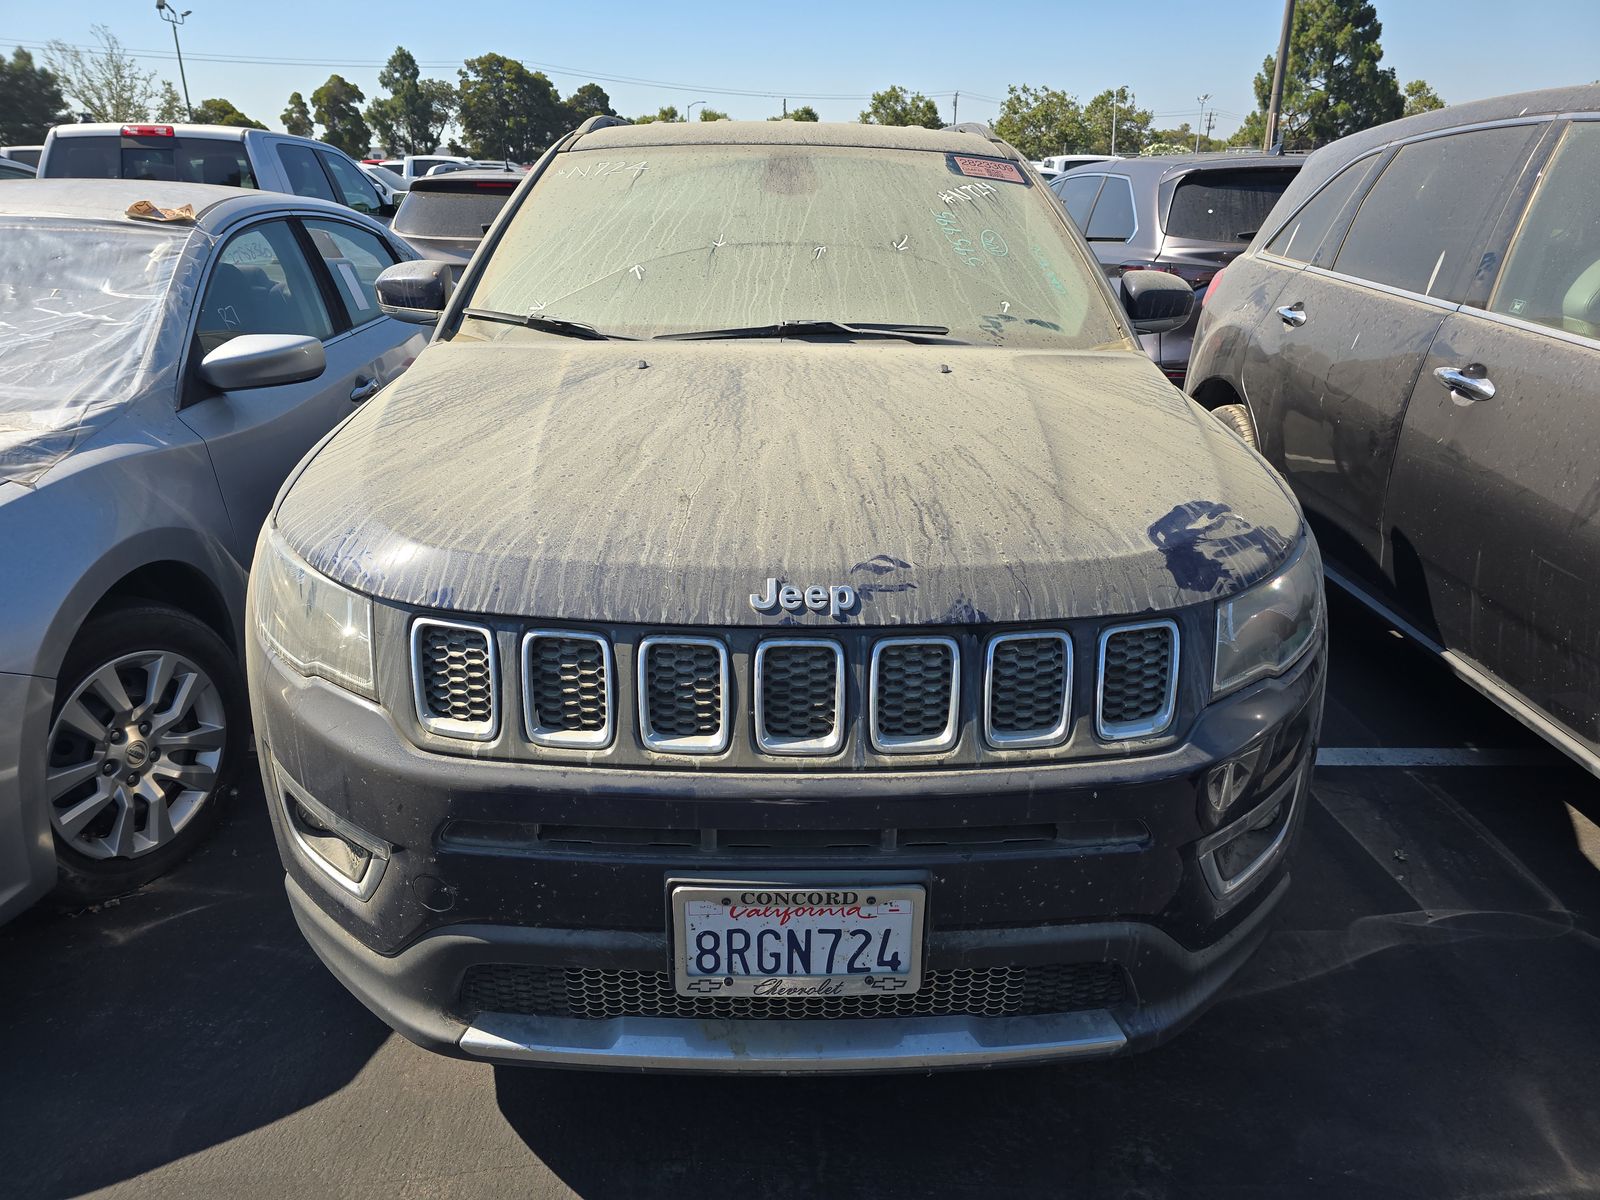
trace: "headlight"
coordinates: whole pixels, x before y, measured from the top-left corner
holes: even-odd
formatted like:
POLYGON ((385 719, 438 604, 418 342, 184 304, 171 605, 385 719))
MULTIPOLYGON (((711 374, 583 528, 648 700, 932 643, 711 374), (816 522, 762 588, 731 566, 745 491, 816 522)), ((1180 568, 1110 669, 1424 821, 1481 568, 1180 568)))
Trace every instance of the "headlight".
POLYGON ((1222 694, 1260 677, 1282 673, 1298 659, 1314 641, 1323 617, 1323 580, 1320 556, 1309 533, 1290 561, 1276 576, 1218 605, 1214 683, 1214 694, 1222 694))
POLYGON ((270 530, 261 541, 254 567, 255 619, 271 649, 302 674, 320 677, 375 700, 370 600, 317 573, 291 551, 276 530, 270 530))

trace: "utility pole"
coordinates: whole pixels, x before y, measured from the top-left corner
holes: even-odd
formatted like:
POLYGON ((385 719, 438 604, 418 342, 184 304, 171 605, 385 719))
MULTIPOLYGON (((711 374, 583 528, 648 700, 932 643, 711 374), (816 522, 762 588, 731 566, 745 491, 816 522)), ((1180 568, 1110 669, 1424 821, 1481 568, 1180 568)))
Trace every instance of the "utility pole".
POLYGON ((956 91, 953 97, 951 126, 958 124, 959 98, 959 91, 956 91))
POLYGON ((186 114, 189 121, 193 122, 193 114, 189 96, 179 40, 178 28, 190 14, 192 10, 185 10, 180 13, 165 0, 156 0, 156 8, 160 17, 172 26, 173 34, 183 91, 186 114))
POLYGON ((1205 136, 1206 140, 1210 140, 1212 136, 1212 130, 1214 127, 1216 113, 1214 109, 1206 115, 1205 132, 1205 136))
POLYGON ((1209 93, 1198 97, 1200 114, 1197 120, 1195 151, 1198 155, 1200 149, 1201 130, 1204 128, 1205 106, 1210 97, 1209 93))
POLYGON ((787 119, 787 100, 788 99, 784 98, 782 104, 782 114, 784 119, 787 119))
POLYGON ((1110 153, 1114 158, 1116 155, 1116 145, 1119 89, 1113 88, 1112 121, 1110 147, 1110 153))
POLYGON ((1266 119, 1262 150, 1269 151, 1277 143, 1283 90, 1292 31, 1296 0, 1285 0, 1284 14, 1274 73, 1270 104, 1266 119))

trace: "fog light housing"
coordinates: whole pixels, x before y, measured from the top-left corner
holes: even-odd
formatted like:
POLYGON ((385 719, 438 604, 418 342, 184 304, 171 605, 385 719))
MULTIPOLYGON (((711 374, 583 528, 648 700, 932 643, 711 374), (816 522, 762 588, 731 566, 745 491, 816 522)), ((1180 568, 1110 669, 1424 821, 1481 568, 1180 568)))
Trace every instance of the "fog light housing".
POLYGON ((301 857, 345 892, 361 900, 369 898, 376 889, 388 864, 390 848, 387 844, 325 807, 280 769, 274 768, 279 785, 278 794, 287 831, 301 857))
POLYGON ((1283 854, 1300 799, 1306 773, 1303 767, 1248 812, 1197 843, 1197 857, 1202 873, 1213 894, 1226 908, 1243 896, 1283 854))

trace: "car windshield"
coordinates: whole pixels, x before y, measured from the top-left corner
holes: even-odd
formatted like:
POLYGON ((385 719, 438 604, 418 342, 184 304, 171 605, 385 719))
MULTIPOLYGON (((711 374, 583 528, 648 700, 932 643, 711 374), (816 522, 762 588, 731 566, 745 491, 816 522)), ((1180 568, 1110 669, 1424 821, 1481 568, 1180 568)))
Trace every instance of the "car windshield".
POLYGON ((0 316, 0 480, 30 478, 65 453, 88 428, 99 424, 136 392, 149 366, 147 360, 168 305, 174 270, 192 229, 0 216, 0 316))
POLYGON ((496 247, 468 304, 481 310, 554 316, 632 338, 816 321, 943 327, 955 339, 980 344, 1067 349, 1122 344, 1123 334, 1095 274, 1051 199, 1007 159, 918 151, 782 145, 715 145, 562 153, 546 168, 496 247))

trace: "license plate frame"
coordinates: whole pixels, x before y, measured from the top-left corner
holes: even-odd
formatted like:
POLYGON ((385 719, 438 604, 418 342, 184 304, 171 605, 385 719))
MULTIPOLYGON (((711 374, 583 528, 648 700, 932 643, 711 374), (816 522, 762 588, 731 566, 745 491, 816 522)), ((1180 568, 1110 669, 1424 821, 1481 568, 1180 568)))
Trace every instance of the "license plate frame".
MULTIPOLYGON (((777 999, 821 999, 860 995, 912 995, 921 989, 925 948, 927 889, 921 882, 777 882, 770 880, 673 880, 667 880, 670 920, 669 950, 676 994, 686 997, 755 997, 777 999), (775 893, 854 895, 854 904, 787 906, 803 908, 875 909, 880 916, 851 915, 792 918, 794 928, 820 927, 823 921, 837 921, 840 928, 873 928, 867 922, 885 917, 895 920, 892 949, 906 949, 907 970, 896 972, 875 968, 866 972, 836 971, 830 974, 695 974, 690 972, 690 938, 700 920, 691 902, 713 902, 717 907, 774 908, 782 905, 741 905, 737 902, 744 893, 775 893), (903 916, 884 910, 899 903, 910 911, 903 916)), ((790 927, 776 924, 777 918, 755 917, 752 928, 790 927)))

